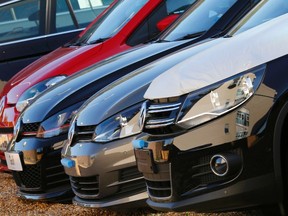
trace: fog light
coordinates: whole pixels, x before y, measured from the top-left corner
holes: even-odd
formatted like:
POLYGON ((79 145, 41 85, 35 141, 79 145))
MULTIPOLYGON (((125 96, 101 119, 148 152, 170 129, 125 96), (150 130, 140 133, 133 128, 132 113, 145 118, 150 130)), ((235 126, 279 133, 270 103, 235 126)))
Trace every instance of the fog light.
POLYGON ((223 176, 227 174, 229 169, 228 163, 226 159, 221 155, 216 155, 212 157, 210 162, 210 166, 214 174, 216 174, 218 176, 223 176))
POLYGON ((218 176, 221 176, 232 175, 241 171, 242 165, 242 160, 240 156, 236 154, 228 153, 224 154, 221 154, 215 155, 211 158, 210 163, 210 167, 214 174, 218 176))

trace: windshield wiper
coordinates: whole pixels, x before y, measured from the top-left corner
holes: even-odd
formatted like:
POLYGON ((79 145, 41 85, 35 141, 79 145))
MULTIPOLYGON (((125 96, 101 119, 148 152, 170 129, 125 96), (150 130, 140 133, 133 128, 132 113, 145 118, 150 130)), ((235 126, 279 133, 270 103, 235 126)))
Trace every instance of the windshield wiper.
POLYGON ((95 44, 103 42, 109 39, 111 37, 106 37, 108 38, 101 38, 88 42, 89 46, 91 44, 95 44))
POLYGON ((175 40, 176 41, 182 40, 189 39, 201 36, 203 34, 207 32, 205 31, 201 31, 203 32, 191 33, 193 34, 188 34, 175 40))
POLYGON ((79 40, 73 42, 69 42, 63 45, 62 47, 78 46, 88 45, 87 44, 79 40))

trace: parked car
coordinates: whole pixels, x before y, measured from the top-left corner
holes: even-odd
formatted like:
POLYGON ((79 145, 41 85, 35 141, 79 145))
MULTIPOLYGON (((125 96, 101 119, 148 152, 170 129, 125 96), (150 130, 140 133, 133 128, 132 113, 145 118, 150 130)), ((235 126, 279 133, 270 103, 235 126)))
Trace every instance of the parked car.
MULTIPOLYGON (((251 8, 256 5, 248 1, 227 1, 220 0, 222 4, 215 4, 214 0, 201 1, 201 2, 190 9, 179 18, 174 25, 169 28, 160 39, 156 42, 149 43, 125 53, 109 58, 81 72, 67 78, 43 94, 39 96, 31 106, 27 107, 15 127, 21 129, 19 133, 15 130, 16 133, 6 154, 10 161, 15 155, 15 160, 21 158, 22 163, 15 163, 16 167, 10 163, 9 168, 14 171, 12 172, 19 189, 19 196, 29 199, 47 199, 60 194, 71 190, 70 182, 60 162, 61 156, 61 150, 67 137, 69 125, 72 117, 71 114, 75 111, 90 97, 99 90, 119 78, 151 62, 156 59, 169 54, 187 44, 192 44, 204 39, 213 40, 213 38, 206 38, 224 33, 229 26, 236 21, 247 12, 247 7, 251 8), (216 16, 219 20, 215 24, 215 18, 208 27, 206 34, 202 34, 203 28, 198 22, 200 16, 205 24, 205 20, 210 20, 211 5, 215 6, 215 12, 219 5, 222 12, 227 11, 222 15, 216 16), (187 29, 183 29, 182 23, 190 27, 187 29), (191 35, 191 39, 186 38, 187 34, 191 35), (192 34, 199 32, 199 36, 192 34), (166 42, 165 38, 172 38, 166 42), (178 26, 181 31, 176 30, 178 26), (57 170, 50 167, 57 167, 57 170), (226 5, 226 10, 222 8, 226 5)), ((97 200, 103 199, 114 194, 118 187, 111 190, 107 189, 107 185, 100 188, 97 200)), ((183 58, 188 58, 189 55, 179 55, 183 58)), ((128 177, 132 182, 133 176, 128 177)), ((198 50, 191 50, 190 54, 198 50)), ((123 194, 123 198, 129 194, 123 194)), ((110 189, 113 185, 108 186, 110 189)), ((119 199, 116 195, 114 198, 119 199)), ((215 13, 212 13, 214 18, 215 13)))
MULTIPOLYGON (((236 31, 229 34, 225 42, 197 54, 186 61, 177 65, 153 80, 145 95, 148 100, 143 106, 141 122, 145 123, 143 129, 148 135, 141 140, 134 142, 135 152, 138 168, 144 175, 149 196, 148 205, 155 209, 163 211, 221 211, 265 205, 279 205, 282 215, 287 215, 287 116, 288 110, 287 95, 288 77, 286 71, 288 63, 288 47, 282 45, 288 42, 286 38, 288 15, 286 14, 240 34, 236 31)), ((282 1, 282 9, 288 9, 288 1, 282 1)))
MULTIPOLYGON (((53 85, 68 76, 117 53, 127 50, 130 48, 153 38, 160 32, 157 28, 157 24, 164 25, 161 21, 165 18, 172 16, 174 17, 170 22, 186 10, 196 0, 183 0, 179 1, 169 0, 137 0, 132 3, 128 0, 115 0, 111 7, 92 24, 75 40, 54 51, 28 66, 11 79, 5 86, 1 94, 0 109, 0 153, 1 161, 0 170, 7 170, 6 162, 3 151, 6 149, 7 144, 11 140, 13 132, 13 127, 18 118, 20 113, 30 102, 30 100, 50 86, 53 85)), ((164 26, 170 25, 166 21, 164 26)))
MULTIPOLYGON (((142 97, 153 79, 168 70, 173 66, 178 64, 182 65, 181 61, 187 62, 191 56, 197 56, 215 46, 220 46, 222 42, 226 43, 230 38, 225 37, 209 41, 200 45, 182 50, 149 64, 132 72, 116 81, 95 94, 81 106, 71 124, 68 135, 68 140, 65 144, 62 150, 62 164, 65 169, 65 173, 69 175, 72 188, 76 196, 73 199, 74 204, 89 207, 101 207, 114 204, 123 203, 128 200, 143 199, 147 194, 139 192, 145 188, 139 184, 143 182, 143 177, 136 169, 134 154, 132 145, 132 141, 138 136, 146 138, 145 134, 139 135, 142 129, 139 125, 142 121, 140 117, 146 116, 140 110, 142 103, 146 100, 142 97), (124 191, 123 188, 127 188, 132 195, 127 200, 127 197, 119 199, 115 203, 115 197, 124 191), (99 200, 105 193, 107 197, 99 200), (114 191, 113 196, 110 190, 114 191)), ((263 3, 258 5, 231 30, 231 35, 237 28, 237 34, 280 14, 276 13, 282 5, 275 2, 273 4, 263 3)), ((170 88, 168 84, 162 91, 168 93, 170 88)), ((205 61, 200 61, 203 66, 205 61)), ((173 70, 176 75, 178 71, 173 70)), ((214 56, 218 55, 214 52, 214 56)), ((150 164, 146 166, 150 168, 150 164)))
POLYGON ((45 54, 57 48, 75 37, 99 14, 110 4, 111 0, 105 1, 100 1, 90 0, 91 5, 87 4, 88 1, 82 0, 75 0, 71 1, 59 0, 52 1, 44 0, 2 0, 0 4, 0 69, 1 73, 0 78, 0 91, 9 79, 23 68, 45 54))

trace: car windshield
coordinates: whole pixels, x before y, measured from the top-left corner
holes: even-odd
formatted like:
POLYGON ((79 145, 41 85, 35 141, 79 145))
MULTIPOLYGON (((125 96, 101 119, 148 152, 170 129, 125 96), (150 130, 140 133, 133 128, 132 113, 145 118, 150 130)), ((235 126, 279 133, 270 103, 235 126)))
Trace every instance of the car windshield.
POLYGON ((111 37, 115 34, 134 16, 149 0, 133 0, 133 3, 131 3, 131 0, 118 0, 118 2, 109 9, 106 14, 105 14, 93 25, 85 33, 78 41, 80 43, 88 43, 88 44, 100 42, 106 39, 111 37))
POLYGON ((191 38, 196 37, 202 34, 206 31, 221 18, 223 14, 237 2, 237 0, 199 0, 196 4, 181 17, 179 22, 172 27, 169 31, 160 38, 160 40, 168 41, 172 41, 191 38))
POLYGON ((238 34, 249 29, 254 27, 269 20, 284 14, 288 12, 288 1, 286 0, 265 0, 260 3, 245 17, 240 22, 234 29, 232 29, 230 33, 228 33, 229 36, 238 34))

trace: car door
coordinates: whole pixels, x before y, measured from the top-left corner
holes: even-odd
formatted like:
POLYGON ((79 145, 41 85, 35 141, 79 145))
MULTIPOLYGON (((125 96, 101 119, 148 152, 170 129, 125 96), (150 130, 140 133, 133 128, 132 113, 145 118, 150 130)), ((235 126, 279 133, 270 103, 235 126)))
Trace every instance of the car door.
POLYGON ((7 81, 20 70, 37 59, 67 42, 77 35, 100 13, 109 5, 111 1, 91 0, 21 0, 10 1, 0 4, 0 90, 7 81))
POLYGON ((10 1, 0 7, 0 77, 1 81, 7 81, 13 75, 25 66, 47 51, 48 48, 45 42, 45 19, 47 11, 45 9, 48 1, 36 0, 26 0, 24 1, 10 1))

